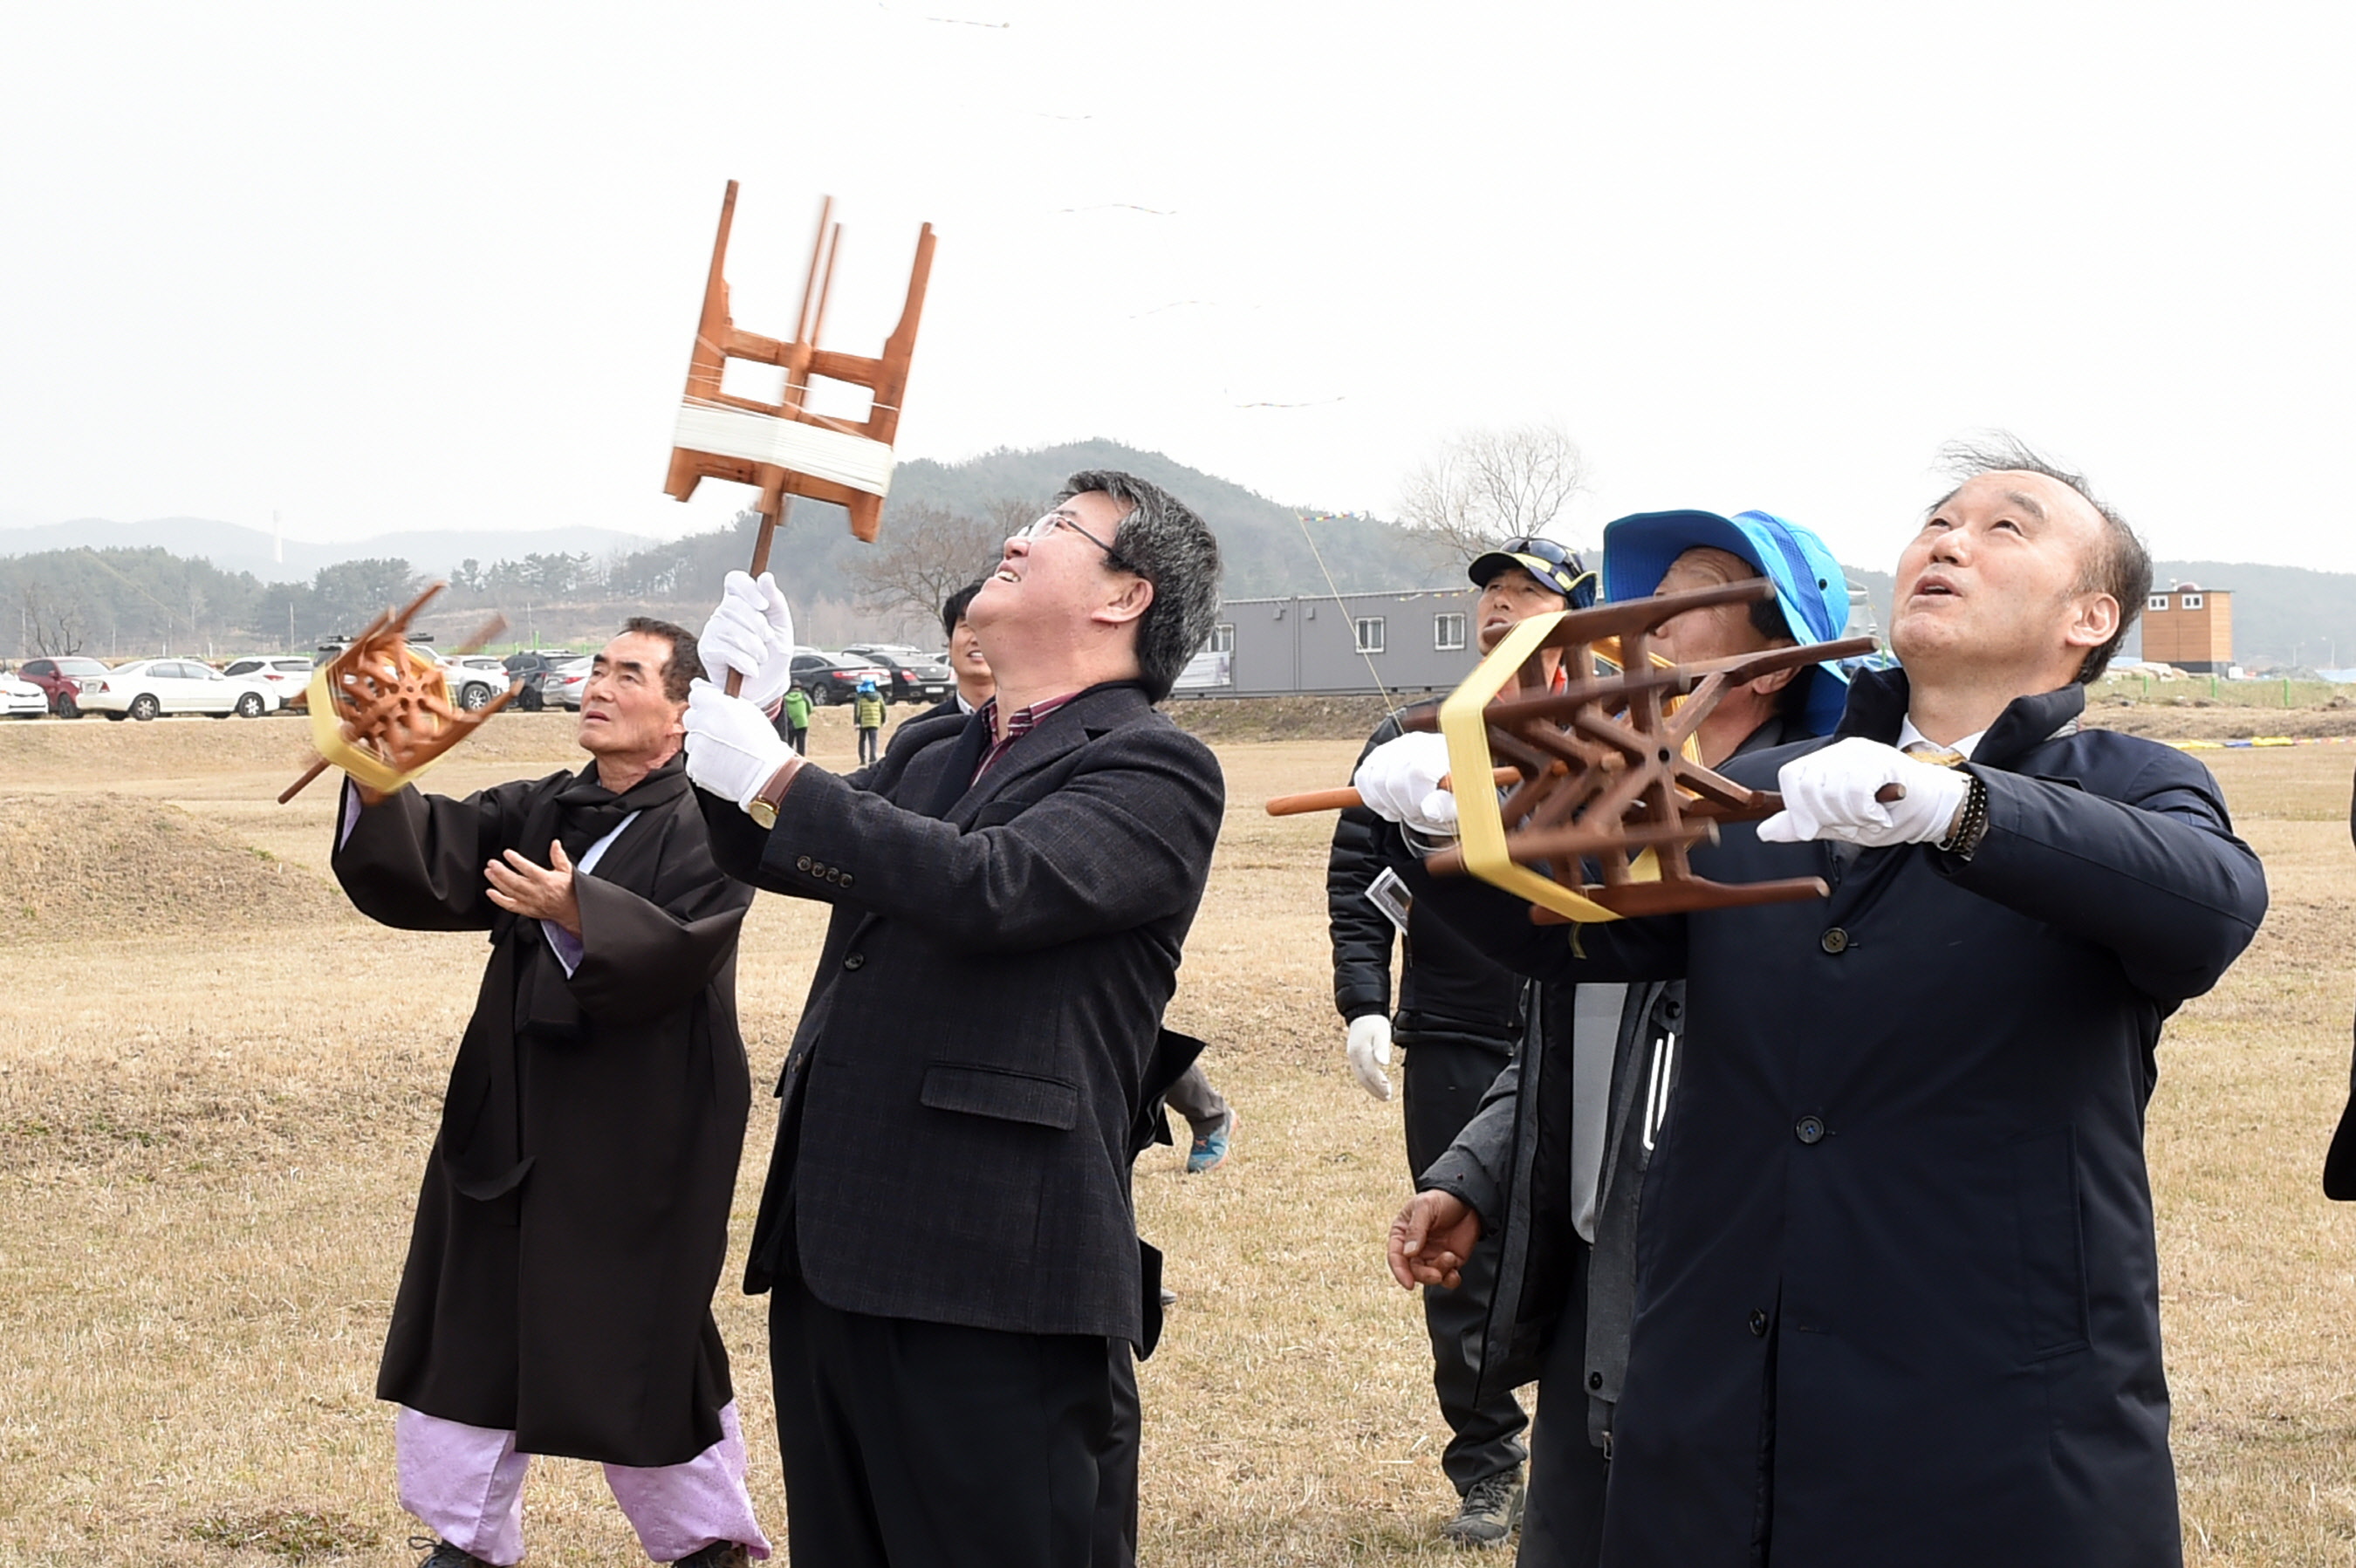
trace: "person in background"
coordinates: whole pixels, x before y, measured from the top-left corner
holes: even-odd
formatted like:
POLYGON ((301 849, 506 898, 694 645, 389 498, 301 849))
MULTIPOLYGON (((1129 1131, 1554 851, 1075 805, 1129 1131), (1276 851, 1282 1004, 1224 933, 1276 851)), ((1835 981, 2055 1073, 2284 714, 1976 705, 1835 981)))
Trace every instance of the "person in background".
MULTIPOLYGON (((1514 1055, 1524 1030, 1523 982, 1418 908, 1408 908, 1403 934, 1370 895, 1384 872, 1378 817, 1362 808, 1344 811, 1333 837, 1327 883, 1335 1004, 1347 1026, 1346 1056, 1361 1087, 1380 1101, 1393 1091, 1386 1071, 1395 1044, 1407 1053, 1401 1068, 1408 1164, 1412 1179, 1448 1149, 1514 1055), (1404 950, 1396 1018, 1390 1006, 1394 934, 1404 950)), ((1497 1545, 1510 1536, 1523 1510, 1526 1415, 1509 1384, 1482 1383, 1480 1357, 1498 1252, 1491 1245, 1469 1261, 1461 1287, 1424 1293, 1435 1393, 1452 1434, 1440 1466, 1460 1497, 1460 1510, 1441 1530, 1445 1539, 1463 1546, 1497 1545)), ((1471 564, 1480 645, 1486 650, 1525 618, 1594 602, 1596 577, 1556 541, 1523 537, 1483 553, 1471 564)), ((1395 714, 1375 729, 1359 761, 1403 732, 1395 714)))
POLYGON ((885 721, 886 706, 873 676, 862 676, 858 682, 854 698, 854 722, 858 736, 858 762, 862 767, 873 764, 879 759, 881 728, 885 721))
MULTIPOLYGON (((2263 866, 2233 830, 2216 781, 2197 759, 2154 741, 2080 725, 2086 695, 2144 606, 2152 570, 2140 541, 2076 476, 2008 440, 1950 450, 1959 484, 1928 508, 1897 563, 1890 643, 1903 668, 1859 671, 1835 736, 1729 759, 1729 779, 1781 793, 1781 811, 1690 851, 1697 874, 1731 886, 1813 875, 1829 897, 1552 929, 1532 925, 1523 902, 1468 877, 1429 876, 1414 845, 1455 831, 1442 760, 1396 743, 1361 769, 1361 795, 1419 836, 1387 845, 1412 890, 1519 972, 1585 983, 1685 979, 1696 1056, 1684 1074, 1643 1221, 1644 1273, 1613 1434, 1602 1552, 1618 1568, 1756 1563, 2174 1568, 2182 1559, 2145 1129, 2164 1020, 2215 984, 2255 935, 2268 902, 2263 866)), ((1459 1195, 1421 1191, 1393 1224, 1388 1251, 1402 1282, 1445 1283, 1484 1224, 1459 1195)))
MULTIPOLYGON (((1516 1561, 1525 1568, 1589 1568, 1599 1561, 1607 1461, 1637 1289, 1635 1257, 1640 1204, 1683 1065, 1697 1047, 1686 1036, 1684 982, 1537 986, 1523 1049, 1447 1151, 1417 1176, 1418 1189, 1451 1192, 1482 1214, 1495 1240, 1495 1277, 1481 1364, 1483 1391, 1537 1380, 1540 1418, 1532 1437, 1527 1502, 1516 1561)), ((1665 511, 1622 518, 1604 529, 1601 576, 1611 603, 1767 576, 1777 589, 1774 600, 1688 611, 1663 624, 1653 642, 1661 657, 1689 664, 1840 637, 1848 611, 1846 575, 1813 532, 1768 512, 1665 511)), ((1846 703, 1847 674, 1837 665, 1772 673, 1729 691, 1696 735, 1705 765, 1830 732, 1846 703)))
POLYGON ((754 1518, 726 1349, 712 1314, 750 1103, 749 1065, 738 1031, 734 982, 739 929, 753 890, 721 873, 679 751, 698 641, 681 627, 637 618, 603 648, 584 691, 577 735, 589 766, 453 800, 405 788, 385 797, 348 782, 333 857, 334 874, 362 914, 400 929, 487 931, 491 945, 476 1011, 456 1050, 379 1372, 378 1397, 399 1404, 393 1439, 402 1505, 436 1534, 424 1568, 502 1568, 524 1557, 522 1486, 534 1454, 596 1460, 651 1559, 733 1568, 770 1551, 754 1518))
POLYGON ((955 691, 924 716, 954 711, 969 714, 978 711, 996 692, 989 661, 967 617, 967 609, 984 584, 979 580, 957 591, 941 606, 941 618, 948 645, 948 660, 955 683, 955 691))
POLYGON ((779 732, 798 753, 807 754, 811 706, 808 694, 799 687, 789 685, 782 698, 776 719, 779 732))

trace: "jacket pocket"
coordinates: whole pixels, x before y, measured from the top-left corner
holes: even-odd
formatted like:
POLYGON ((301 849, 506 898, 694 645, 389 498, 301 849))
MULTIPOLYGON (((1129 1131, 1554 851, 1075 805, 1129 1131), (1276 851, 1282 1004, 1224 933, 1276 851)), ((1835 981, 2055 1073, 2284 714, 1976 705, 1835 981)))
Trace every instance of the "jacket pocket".
POLYGON ((2089 1343, 2082 1229, 2073 1128, 2067 1125, 2019 1138, 2008 1146, 2014 1189, 2023 1295, 2024 1348, 2029 1360, 2040 1360, 2084 1348, 2089 1343))
POLYGON ((934 1108, 1069 1131, 1076 1124, 1079 1095, 1077 1085, 1066 1080, 986 1067, 935 1061, 927 1066, 920 1091, 920 1103, 934 1108))

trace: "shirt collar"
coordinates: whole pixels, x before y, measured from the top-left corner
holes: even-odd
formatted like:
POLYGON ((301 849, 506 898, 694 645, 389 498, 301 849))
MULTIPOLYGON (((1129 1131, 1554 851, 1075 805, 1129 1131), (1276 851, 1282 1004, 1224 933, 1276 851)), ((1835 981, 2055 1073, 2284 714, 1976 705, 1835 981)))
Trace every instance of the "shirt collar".
MULTIPOLYGON (((1937 746, 1938 743, 1931 741, 1917 728, 1910 714, 1902 718, 1896 746, 1902 751, 1918 745, 1937 746)), ((1987 732, 1985 728, 1955 742, 1945 748, 1958 753, 1967 761, 1987 732)))

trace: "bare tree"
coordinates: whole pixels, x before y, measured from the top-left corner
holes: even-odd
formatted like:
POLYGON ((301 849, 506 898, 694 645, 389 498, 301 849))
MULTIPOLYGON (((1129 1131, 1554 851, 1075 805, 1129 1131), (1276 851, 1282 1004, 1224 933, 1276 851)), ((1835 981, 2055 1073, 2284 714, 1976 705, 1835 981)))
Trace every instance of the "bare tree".
POLYGON ((950 594, 984 575, 998 558, 1008 531, 993 521, 959 514, 928 503, 911 503, 891 510, 879 545, 855 553, 845 572, 863 608, 918 620, 935 616, 950 594))
POLYGON ((47 658, 80 654, 87 633, 87 618, 80 599, 68 600, 58 597, 37 580, 27 584, 22 590, 22 628, 34 653, 47 658))
POLYGON ((1402 522, 1428 536, 1440 554, 1463 564, 1505 540, 1539 534, 1558 520, 1568 501, 1584 486, 1585 464, 1579 448, 1560 425, 1534 424, 1468 431, 1452 438, 1407 478, 1400 500, 1402 522))

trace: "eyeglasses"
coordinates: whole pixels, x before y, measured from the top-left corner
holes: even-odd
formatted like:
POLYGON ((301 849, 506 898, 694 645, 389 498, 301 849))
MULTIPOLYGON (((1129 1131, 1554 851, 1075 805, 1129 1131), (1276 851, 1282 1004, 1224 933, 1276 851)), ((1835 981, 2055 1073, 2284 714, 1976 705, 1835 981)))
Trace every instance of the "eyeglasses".
POLYGON ((1120 556, 1117 551, 1064 513, 1051 512, 1044 515, 1015 535, 1025 540, 1039 540, 1046 538, 1059 528, 1067 529, 1095 545, 1105 553, 1108 564, 1119 570, 1132 571, 1136 570, 1120 556))

